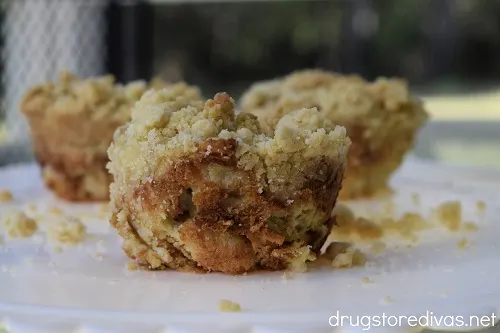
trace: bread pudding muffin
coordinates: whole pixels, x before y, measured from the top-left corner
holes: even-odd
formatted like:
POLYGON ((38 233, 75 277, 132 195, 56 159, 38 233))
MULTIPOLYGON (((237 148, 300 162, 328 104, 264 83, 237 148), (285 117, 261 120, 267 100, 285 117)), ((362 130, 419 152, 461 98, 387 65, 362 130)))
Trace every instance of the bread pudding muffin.
POLYGON ((343 127, 331 125, 316 109, 301 109, 287 115, 278 122, 273 136, 267 136, 260 131, 257 118, 249 114, 235 114, 233 100, 224 92, 205 102, 193 100, 180 96, 172 100, 169 89, 159 91, 146 93, 133 108, 131 122, 117 130, 108 152, 110 160, 108 167, 114 178, 111 187, 112 225, 123 239, 123 250, 141 266, 153 269, 171 268, 186 271, 209 271, 238 274, 258 269, 279 270, 297 266, 315 258, 330 231, 332 223, 330 216, 341 186, 346 156, 350 142, 343 127))
POLYGON ((347 159, 347 164, 340 199, 350 199, 373 196, 388 189, 388 183, 391 175, 401 164, 405 155, 413 146, 417 131, 426 121, 428 117, 420 101, 410 95, 406 82, 398 79, 379 78, 373 83, 368 82, 357 76, 344 76, 317 70, 302 70, 278 79, 256 83, 242 96, 241 111, 257 115, 265 132, 269 135, 273 133, 281 117, 299 108, 316 107, 333 123, 344 126, 352 143, 347 159))
MULTIPOLYGON (((20 109, 27 119, 31 130, 35 157, 41 166, 45 183, 58 197, 72 201, 100 201, 109 199, 109 187, 111 177, 106 169, 108 159, 106 151, 111 141, 115 130, 129 120, 131 107, 145 91, 151 88, 160 88, 167 85, 158 79, 149 84, 139 81, 125 85, 115 84, 113 76, 107 76, 85 79, 80 79, 69 73, 62 73, 58 82, 49 82, 35 86, 26 93, 21 103, 20 109)), ((198 96, 198 91, 193 90, 193 95, 198 96)))

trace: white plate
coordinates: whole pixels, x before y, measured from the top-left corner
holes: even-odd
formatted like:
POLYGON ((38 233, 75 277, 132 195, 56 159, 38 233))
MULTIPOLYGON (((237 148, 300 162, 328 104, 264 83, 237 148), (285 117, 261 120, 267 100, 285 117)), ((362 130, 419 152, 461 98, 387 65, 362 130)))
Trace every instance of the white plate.
MULTIPOLYGON (((83 245, 56 253, 44 246, 42 233, 34 239, 18 241, 4 240, 0 253, 0 316, 11 333, 26 332, 124 332, 176 332, 191 333, 210 332, 223 333, 302 332, 315 333, 332 332, 335 315, 351 316, 351 324, 345 318, 341 328, 345 331, 361 331, 369 325, 383 331, 403 332, 412 329, 413 321, 408 324, 407 318, 386 316, 420 316, 421 323, 432 320, 431 327, 450 328, 454 319, 454 330, 470 330, 477 319, 469 316, 493 316, 500 308, 500 269, 499 244, 500 172, 439 165, 408 160, 393 179, 393 186, 397 191, 393 199, 402 211, 415 209, 411 200, 411 193, 420 192, 422 208, 435 207, 440 201, 461 200, 467 217, 480 225, 478 232, 466 234, 472 246, 465 250, 457 249, 457 241, 465 235, 436 228, 412 249, 389 249, 378 255, 369 256, 369 266, 342 270, 322 269, 284 279, 282 273, 261 273, 235 277, 217 274, 195 275, 170 271, 154 272, 130 272, 125 267, 127 260, 119 246, 120 241, 106 221, 96 218, 85 220, 92 236, 83 245), (243 311, 239 313, 220 313, 217 306, 221 299, 228 299, 240 304, 243 311), (477 199, 485 200, 487 208, 485 215, 479 218, 474 210, 477 199), (377 324, 376 317, 368 317, 357 325, 355 321, 362 315, 386 317, 384 326, 377 324), (363 277, 369 277, 374 283, 363 283, 363 277), (439 316, 460 316, 464 323, 457 317, 447 319, 439 316), (446 320, 438 326, 437 319, 446 320)), ((56 206, 72 214, 98 212, 98 205, 70 205, 57 200, 43 188, 37 167, 33 165, 20 165, 0 171, 0 188, 10 188, 18 199, 12 203, 0 205, 0 213, 15 206, 23 208, 34 201, 41 208, 56 206)), ((375 204, 366 202, 355 204, 359 206, 375 204)), ((483 325, 491 324, 483 318, 483 325)))

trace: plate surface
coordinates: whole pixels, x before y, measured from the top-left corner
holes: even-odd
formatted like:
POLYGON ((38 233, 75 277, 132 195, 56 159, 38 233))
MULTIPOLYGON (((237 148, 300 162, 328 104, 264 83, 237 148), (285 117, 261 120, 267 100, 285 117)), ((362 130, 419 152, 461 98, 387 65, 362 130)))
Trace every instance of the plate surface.
MULTIPOLYGON (((336 270, 326 267, 285 278, 283 273, 259 273, 236 277, 217 274, 198 275, 168 271, 155 272, 129 271, 126 267, 127 259, 120 249, 120 241, 103 216, 100 205, 79 205, 65 203, 56 199, 43 187, 36 165, 19 165, 0 170, 0 188, 8 188, 14 193, 15 202, 0 204, 0 214, 12 208, 25 209, 35 202, 38 215, 46 216, 38 234, 28 240, 11 240, 5 237, 0 247, 0 315, 10 332, 170 332, 198 333, 301 332, 363 331, 369 326, 374 330, 401 332, 414 331, 416 325, 409 316, 415 316, 430 327, 466 330, 493 324, 500 306, 500 250, 498 236, 500 232, 500 171, 440 165, 409 159, 392 179, 395 192, 391 199, 399 212, 416 211, 412 193, 418 193, 421 201, 418 209, 424 214, 442 201, 459 200, 462 204, 465 220, 477 223, 479 228, 475 233, 451 232, 437 226, 420 237, 420 241, 412 247, 390 247, 378 254, 368 254, 368 264, 364 267, 336 270), (83 244, 56 252, 47 244, 43 231, 45 223, 51 223, 50 210, 56 206, 68 214, 80 216, 87 226, 89 237, 83 244), (243 309, 241 313, 220 313, 217 307, 222 298, 239 303, 243 309), (476 212, 477 200, 483 200, 487 207, 483 215, 476 212), (466 237, 470 246, 461 250, 456 243, 466 237)), ((369 211, 389 199, 350 203, 356 210, 369 211)))

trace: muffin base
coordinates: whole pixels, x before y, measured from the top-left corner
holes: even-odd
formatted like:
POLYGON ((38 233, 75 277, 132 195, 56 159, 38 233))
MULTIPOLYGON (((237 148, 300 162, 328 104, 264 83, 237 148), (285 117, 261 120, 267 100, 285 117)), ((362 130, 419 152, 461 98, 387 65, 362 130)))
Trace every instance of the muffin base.
POLYGON ((237 142, 233 139, 207 140, 201 143, 196 157, 165 164, 155 174, 149 182, 121 191, 122 196, 114 198, 114 210, 110 222, 124 240, 123 247, 127 255, 141 266, 151 269, 173 268, 181 271, 221 272, 229 274, 238 274, 261 269, 274 271, 304 265, 307 260, 314 259, 330 232, 333 222, 330 215, 340 189, 344 167, 339 161, 312 161, 310 175, 318 175, 319 179, 310 179, 307 186, 297 192, 291 203, 259 188, 253 173, 238 169, 235 154, 237 142), (312 219, 320 222, 313 227, 300 224, 312 219), (224 182, 213 176, 214 172, 224 176, 224 182), (277 223, 271 227, 269 218, 275 218, 277 223))
POLYGON ((408 152, 412 149, 417 131, 416 128, 408 128, 401 131, 394 131, 386 138, 380 141, 376 147, 372 147, 372 142, 363 137, 364 129, 348 128, 348 132, 353 143, 350 148, 347 158, 346 167, 342 189, 339 194, 339 200, 347 200, 378 197, 386 195, 391 193, 389 182, 392 175, 399 168, 408 152))
POLYGON ((42 166, 42 174, 45 185, 55 193, 59 197, 65 200, 79 202, 105 201, 109 200, 109 184, 111 183, 112 179, 107 170, 100 165, 90 168, 82 175, 72 175, 64 172, 64 171, 54 169, 51 165, 42 166))

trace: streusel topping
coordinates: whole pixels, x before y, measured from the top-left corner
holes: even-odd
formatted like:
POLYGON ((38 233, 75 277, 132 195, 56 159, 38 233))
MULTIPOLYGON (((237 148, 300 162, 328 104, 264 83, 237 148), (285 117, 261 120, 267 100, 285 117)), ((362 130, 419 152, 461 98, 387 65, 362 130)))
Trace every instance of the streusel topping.
POLYGON ((287 115, 278 122, 274 137, 267 136, 261 132, 256 116, 246 114, 235 115, 233 99, 224 93, 217 94, 213 99, 204 103, 194 100, 192 95, 185 90, 179 91, 165 89, 160 91, 146 93, 133 108, 131 122, 117 131, 114 140, 108 151, 111 161, 108 166, 115 179, 112 190, 121 184, 125 186, 150 180, 161 163, 172 163, 181 158, 196 153, 199 143, 208 139, 235 139, 237 143, 236 154, 239 168, 253 172, 264 188, 269 187, 272 192, 281 191, 289 192, 301 187, 307 180, 307 170, 316 170, 309 165, 318 158, 345 159, 350 142, 343 127, 333 125, 314 108, 298 110, 287 115))
POLYGON ((29 113, 39 110, 46 110, 46 108, 40 108, 40 105, 50 106, 49 112, 56 114, 88 112, 91 117, 96 120, 110 116, 117 121, 127 121, 130 116, 130 106, 141 97, 148 89, 161 87, 167 85, 159 80, 154 81, 149 84, 144 81, 136 81, 123 85, 115 82, 115 78, 111 75, 82 79, 68 72, 62 72, 57 82, 48 82, 36 86, 29 91, 24 98, 24 111, 29 113), (33 104, 33 109, 29 106, 33 104))
POLYGON ((384 78, 379 78, 372 83, 367 82, 360 77, 354 75, 344 76, 319 70, 302 70, 278 79, 256 83, 249 90, 242 98, 242 111, 254 113, 260 118, 266 131, 271 131, 283 115, 298 108, 318 106, 324 116, 338 124, 347 125, 351 124, 364 125, 374 129, 385 127, 384 120, 400 122, 400 116, 413 114, 418 119, 425 119, 426 115, 419 101, 410 95, 406 81, 400 79, 384 78))

